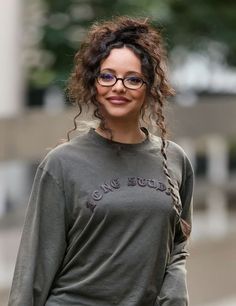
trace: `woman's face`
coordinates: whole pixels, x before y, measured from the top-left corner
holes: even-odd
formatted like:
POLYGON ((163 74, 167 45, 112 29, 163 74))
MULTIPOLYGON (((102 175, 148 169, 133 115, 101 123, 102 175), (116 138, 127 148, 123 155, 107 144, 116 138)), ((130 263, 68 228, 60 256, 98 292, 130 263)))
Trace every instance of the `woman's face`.
MULTIPOLYGON (((143 84, 139 89, 129 89, 124 86, 121 80, 118 80, 113 86, 105 87, 96 82, 97 95, 97 99, 101 106, 102 112, 106 119, 111 120, 118 119, 128 119, 137 121, 139 118, 141 108, 144 103, 146 96, 146 84, 143 84)), ((136 80, 135 77, 139 77, 145 80, 141 69, 141 62, 137 55, 131 50, 125 47, 121 48, 116 48, 112 49, 108 57, 101 63, 100 72, 105 77, 115 76, 118 78, 133 77, 132 80, 136 80)))

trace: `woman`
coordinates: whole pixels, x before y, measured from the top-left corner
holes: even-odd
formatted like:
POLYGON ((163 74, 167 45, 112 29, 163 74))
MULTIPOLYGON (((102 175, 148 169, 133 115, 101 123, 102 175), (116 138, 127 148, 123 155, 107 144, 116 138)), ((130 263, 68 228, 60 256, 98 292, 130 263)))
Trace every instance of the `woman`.
MULTIPOLYGON (((79 116, 84 106, 93 107, 95 117, 99 119, 99 125, 55 148, 42 161, 37 171, 30 199, 14 276, 9 305, 14 306, 56 306, 60 305, 99 306, 117 305, 124 306, 149 306, 154 305, 173 306, 183 306, 188 305, 185 264, 188 253, 186 247, 191 228, 193 175, 192 168, 183 150, 175 143, 167 140, 163 111, 165 98, 173 92, 167 81, 164 68, 164 53, 162 47, 160 34, 145 20, 120 17, 116 19, 93 26, 75 58, 75 68, 70 79, 69 88, 70 96, 79 107, 79 112, 75 119, 79 116), (159 128, 160 137, 154 136, 141 123, 148 116, 154 127, 159 128)), ((74 119, 74 130, 78 128, 74 119)))

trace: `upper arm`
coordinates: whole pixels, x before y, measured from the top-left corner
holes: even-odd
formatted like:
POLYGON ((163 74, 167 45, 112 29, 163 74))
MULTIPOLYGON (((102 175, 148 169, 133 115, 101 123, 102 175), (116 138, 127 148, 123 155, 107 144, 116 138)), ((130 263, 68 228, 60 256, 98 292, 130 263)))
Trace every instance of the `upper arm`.
POLYGON ((35 305, 44 305, 47 296, 55 276, 62 262, 66 248, 66 233, 67 229, 66 216, 66 205, 64 193, 59 185, 49 172, 45 171, 44 169, 38 168, 34 181, 29 201, 17 259, 10 297, 9 305, 23 305, 28 306, 35 305))

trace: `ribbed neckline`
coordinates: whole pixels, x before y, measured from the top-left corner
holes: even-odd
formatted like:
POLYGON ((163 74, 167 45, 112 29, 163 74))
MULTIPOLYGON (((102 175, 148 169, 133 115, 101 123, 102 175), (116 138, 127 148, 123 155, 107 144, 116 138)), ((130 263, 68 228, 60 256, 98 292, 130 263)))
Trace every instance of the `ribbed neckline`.
POLYGON ((145 127, 141 127, 142 131, 147 135, 146 139, 139 143, 124 143, 111 140, 102 136, 95 131, 95 128, 90 128, 89 132, 88 133, 89 137, 99 144, 108 145, 125 150, 130 150, 142 148, 146 146, 150 141, 150 136, 148 131, 145 127))

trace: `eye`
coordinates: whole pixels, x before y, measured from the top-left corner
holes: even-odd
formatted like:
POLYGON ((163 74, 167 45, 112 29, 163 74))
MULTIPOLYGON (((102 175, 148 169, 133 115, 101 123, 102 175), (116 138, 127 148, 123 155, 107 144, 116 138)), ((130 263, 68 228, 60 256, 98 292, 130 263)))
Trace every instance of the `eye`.
POLYGON ((139 77, 135 76, 131 76, 126 78, 126 82, 132 85, 138 85, 142 83, 144 81, 139 77))
POLYGON ((114 79, 115 78, 114 75, 113 75, 110 73, 100 73, 98 77, 98 79, 102 81, 103 82, 112 82, 114 79))

